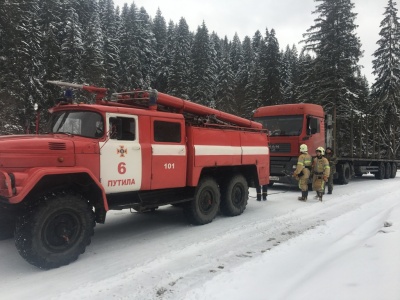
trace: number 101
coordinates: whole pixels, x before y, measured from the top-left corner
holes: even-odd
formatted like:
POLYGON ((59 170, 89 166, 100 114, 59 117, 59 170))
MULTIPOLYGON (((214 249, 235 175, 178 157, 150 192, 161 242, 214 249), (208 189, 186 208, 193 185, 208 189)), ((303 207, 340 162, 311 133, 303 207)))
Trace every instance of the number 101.
POLYGON ((165 163, 164 166, 165 169, 174 169, 175 167, 174 163, 165 163))

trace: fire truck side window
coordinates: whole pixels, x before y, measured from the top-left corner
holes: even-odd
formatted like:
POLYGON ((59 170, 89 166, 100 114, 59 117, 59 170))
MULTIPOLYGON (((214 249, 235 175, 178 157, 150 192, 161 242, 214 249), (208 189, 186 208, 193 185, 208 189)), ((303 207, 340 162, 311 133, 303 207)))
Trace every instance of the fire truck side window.
POLYGON ((125 140, 131 141, 135 140, 135 121, 133 118, 113 117, 109 119, 110 128, 109 130, 110 134, 110 139, 125 140))
POLYGON ((154 141, 157 142, 163 142, 180 143, 181 141, 181 125, 180 123, 172 122, 158 121, 154 121, 154 141))

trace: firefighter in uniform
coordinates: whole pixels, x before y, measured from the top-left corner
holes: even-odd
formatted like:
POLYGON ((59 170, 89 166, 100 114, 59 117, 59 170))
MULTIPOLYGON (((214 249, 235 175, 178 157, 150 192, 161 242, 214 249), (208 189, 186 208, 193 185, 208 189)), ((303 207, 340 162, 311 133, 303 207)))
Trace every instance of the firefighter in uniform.
POLYGON ((330 173, 327 184, 328 188, 328 194, 332 194, 333 188, 333 176, 336 171, 337 158, 333 152, 332 148, 328 147, 325 150, 325 156, 327 159, 329 163, 330 167, 330 173))
POLYGON ((313 183, 313 188, 317 193, 316 197, 314 197, 320 201, 322 201, 322 196, 323 196, 325 184, 328 180, 330 173, 330 168, 328 160, 323 156, 325 151, 323 147, 318 147, 316 150, 316 156, 313 161, 312 167, 313 183))
POLYGON ((299 182, 299 188, 301 189, 302 193, 301 197, 298 197, 298 200, 302 201, 306 201, 308 196, 308 179, 309 181, 311 167, 312 159, 311 155, 308 154, 308 148, 306 144, 302 144, 301 146, 300 144, 300 150, 301 154, 298 158, 296 170, 294 171, 293 175, 299 182))

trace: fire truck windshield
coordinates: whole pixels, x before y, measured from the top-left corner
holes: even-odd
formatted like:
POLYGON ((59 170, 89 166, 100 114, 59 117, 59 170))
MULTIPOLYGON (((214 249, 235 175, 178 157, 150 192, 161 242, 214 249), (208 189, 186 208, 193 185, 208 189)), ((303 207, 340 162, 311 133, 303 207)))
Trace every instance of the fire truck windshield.
POLYGON ((274 136, 298 136, 301 134, 303 125, 303 115, 297 116, 267 116, 263 117, 255 118, 255 121, 262 123, 264 128, 268 129, 269 135, 274 136))
POLYGON ((97 113, 89 111, 60 111, 58 112, 54 112, 51 117, 48 126, 49 129, 48 132, 55 133, 62 133, 74 135, 78 135, 90 138, 101 138, 104 134, 104 123, 101 115, 97 113))

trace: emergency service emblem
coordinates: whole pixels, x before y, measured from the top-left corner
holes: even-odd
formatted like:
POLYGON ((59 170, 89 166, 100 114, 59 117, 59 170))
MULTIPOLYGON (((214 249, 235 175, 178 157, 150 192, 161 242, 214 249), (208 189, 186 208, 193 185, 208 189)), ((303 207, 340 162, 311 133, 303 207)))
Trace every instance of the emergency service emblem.
POLYGON ((118 146, 121 148, 117 148, 117 154, 121 155, 119 156, 121 157, 125 157, 125 154, 127 154, 127 149, 125 149, 123 145, 118 146))

